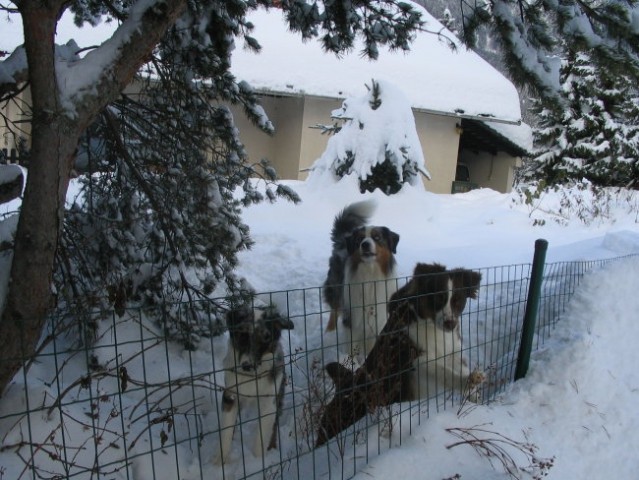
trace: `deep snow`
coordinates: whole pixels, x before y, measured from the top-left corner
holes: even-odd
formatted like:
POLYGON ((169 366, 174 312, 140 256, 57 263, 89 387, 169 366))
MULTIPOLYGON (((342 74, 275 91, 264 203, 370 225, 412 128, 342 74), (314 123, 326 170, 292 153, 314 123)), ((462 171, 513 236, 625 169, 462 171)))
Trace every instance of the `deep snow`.
MULTIPOLYGON (((445 429, 479 427, 497 434, 538 446, 538 459, 554 459, 549 478, 608 479, 612 468, 619 478, 632 478, 639 464, 632 445, 639 444, 638 414, 639 378, 636 369, 636 354, 639 259, 632 259, 589 273, 572 302, 571 308, 541 352, 534 353, 528 378, 511 385, 491 405, 466 408, 458 418, 455 408, 434 414, 419 425, 412 423, 412 437, 395 428, 389 442, 395 447, 376 457, 377 444, 373 442, 370 462, 356 478, 429 478, 508 479, 498 463, 493 466, 466 445, 446 449, 459 440, 445 429)), ((534 240, 541 237, 549 240, 548 262, 610 258, 639 252, 636 197, 611 196, 607 215, 584 225, 569 208, 557 213, 561 194, 547 195, 535 208, 513 201, 518 197, 485 189, 454 195, 437 195, 409 185, 391 198, 377 192, 360 196, 355 178, 349 177, 337 184, 327 181, 287 182, 303 198, 299 205, 281 202, 251 206, 243 214, 256 242, 252 250, 241 253, 238 271, 260 292, 307 288, 306 294, 274 295, 276 302, 289 305, 296 327, 285 341, 296 395, 304 394, 303 382, 312 349, 326 345, 325 360, 331 359, 333 338, 324 334, 317 308, 325 311, 316 288, 323 282, 330 253, 329 233, 334 215, 349 202, 372 197, 378 204, 372 223, 387 225, 401 235, 398 251, 399 275, 410 275, 415 263, 436 261, 454 267, 478 268, 531 262, 534 240), (546 219, 545 225, 532 225, 546 219)), ((147 436, 143 392, 129 389, 120 403, 72 404, 62 409, 69 418, 95 417, 95 423, 105 427, 100 438, 100 461, 121 459, 124 449, 101 447, 123 442, 113 431, 128 429, 129 478, 218 478, 222 470, 211 463, 217 447, 217 435, 207 435, 200 447, 188 442, 156 454, 139 456, 159 437, 164 424, 156 423, 147 436)), ((92 352, 100 363, 113 368, 115 359, 132 359, 125 364, 131 378, 153 383, 211 371, 220 368, 226 348, 224 336, 203 342, 198 351, 190 353, 171 343, 165 344, 153 322, 124 319, 102 322, 92 352)), ((337 478, 342 467, 348 476, 356 455, 361 469, 361 449, 347 451, 342 465, 333 448, 330 458, 323 449, 286 469, 283 478, 307 478, 313 475, 313 460, 319 472, 325 472, 328 459, 337 478)), ((47 358, 31 367, 26 383, 31 403, 51 405, 58 396, 54 363, 47 358)), ((216 402, 205 376, 192 389, 177 389, 170 400, 179 406, 195 395, 206 432, 216 430, 216 402)), ((79 423, 71 422, 65 431, 67 446, 83 446, 74 454, 76 463, 91 465, 93 432, 79 423)), ((30 415, 29 429, 38 442, 54 433, 61 442, 58 410, 30 415)), ((285 457, 304 441, 289 409, 280 428, 282 451, 285 457)), ((0 401, 2 415, 25 409, 24 380, 20 375, 0 401)), ((30 477, 13 448, 0 451, 0 469, 8 479, 30 477)), ((85 368, 84 355, 57 364, 62 388, 78 380, 85 368)), ((10 417, 0 422, 0 441, 4 447, 20 442, 28 428, 10 417)), ((195 423, 177 415, 169 439, 179 440, 194 434, 195 423)), ((239 448, 226 469, 227 478, 241 477, 243 468, 239 452, 240 441, 236 433, 235 445, 239 448)), ((92 396, 117 391, 117 379, 94 380, 92 396)), ((36 450, 39 465, 61 473, 60 466, 43 450, 36 450)), ((88 400, 88 391, 76 387, 68 390, 69 399, 88 400)), ((520 468, 529 465, 530 460, 511 447, 509 451, 520 468)), ((262 462, 247 453, 247 468, 260 471, 262 462)), ((166 408, 167 397, 158 401, 154 415, 166 408)), ((280 452, 269 452, 267 463, 278 462, 280 452)), ((62 336, 55 348, 63 349, 70 340, 62 336)), ((410 413, 403 412, 402 422, 411 422, 410 413)), ((122 470, 112 478, 127 478, 122 470)), ((573 199, 584 193, 570 192, 573 199)), ((520 470, 521 479, 531 477, 520 470)))
MULTIPOLYGON (((430 417, 397 447, 372 460, 356 478, 360 480, 375 478, 438 479, 453 478, 494 480, 508 478, 497 461, 494 468, 467 445, 446 449, 458 440, 445 429, 478 426, 538 446, 538 458, 556 458, 547 478, 566 479, 586 478, 593 479, 634 478, 639 464, 634 445, 639 445, 639 374, 637 370, 636 338, 639 333, 636 314, 639 304, 639 257, 589 273, 548 344, 533 356, 528 376, 509 387, 492 405, 467 409, 459 419, 454 408, 430 417)), ((547 194, 534 208, 515 201, 517 194, 500 194, 487 188, 457 195, 437 195, 407 186, 396 196, 387 197, 377 191, 364 197, 377 199, 378 210, 371 222, 386 225, 401 235, 398 251, 399 275, 410 275, 416 261, 437 261, 452 267, 476 268, 531 262, 536 238, 548 239, 547 262, 604 259, 639 252, 639 233, 636 204, 625 198, 610 209, 606 218, 594 219, 588 226, 576 218, 576 211, 559 213, 561 194, 547 194), (534 226, 534 219, 546 219, 545 226, 534 226)), ((259 291, 321 285, 325 275, 330 246, 328 234, 334 214, 350 202, 363 198, 347 180, 339 184, 292 183, 303 199, 302 204, 263 204, 250 208, 245 215, 257 243, 252 251, 243 254, 240 269, 259 291)), ((588 196, 575 190, 567 195, 588 205, 588 196)), ((530 460, 510 450, 520 467, 527 467, 530 460)))

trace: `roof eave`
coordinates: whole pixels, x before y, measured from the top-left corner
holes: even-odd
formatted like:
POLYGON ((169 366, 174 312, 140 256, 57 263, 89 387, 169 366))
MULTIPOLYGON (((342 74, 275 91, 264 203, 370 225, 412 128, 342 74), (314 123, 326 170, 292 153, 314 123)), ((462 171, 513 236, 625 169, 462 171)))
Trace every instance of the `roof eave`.
MULTIPOLYGON (((514 125, 521 125, 521 119, 504 118, 500 118, 488 113, 484 114, 468 114, 462 111, 446 111, 412 106, 413 110, 419 112, 435 115, 451 117, 461 119, 465 119, 514 125)), ((346 96, 330 96, 314 94, 298 91, 285 91, 268 88, 263 88, 255 87, 256 92, 266 95, 292 97, 297 97, 304 96, 317 98, 321 98, 338 101, 346 100, 346 96)))

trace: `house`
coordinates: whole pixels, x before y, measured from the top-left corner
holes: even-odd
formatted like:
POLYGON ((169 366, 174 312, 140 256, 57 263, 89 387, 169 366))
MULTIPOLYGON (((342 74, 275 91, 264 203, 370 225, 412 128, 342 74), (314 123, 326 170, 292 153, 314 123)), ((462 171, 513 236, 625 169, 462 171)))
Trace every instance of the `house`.
MULTIPOLYGON (((359 47, 339 57, 323 51, 318 40, 302 42, 300 35, 289 31, 280 11, 276 8, 251 12, 249 20, 256 26, 253 35, 263 47, 259 55, 244 48, 238 40, 232 59, 232 73, 240 80, 248 82, 259 94, 264 109, 275 126, 276 132, 271 137, 253 126, 239 109, 234 110, 234 118, 251 160, 269 159, 282 179, 305 179, 309 168, 325 149, 328 138, 313 126, 332 123, 330 113, 341 106, 343 99, 360 96, 372 79, 389 81, 401 89, 411 102, 419 138, 432 180, 425 180, 426 189, 436 193, 462 191, 472 184, 508 193, 512 185, 515 169, 532 147, 531 129, 522 123, 518 92, 510 81, 475 53, 467 49, 422 7, 416 5, 426 23, 425 30, 417 35, 409 52, 392 52, 380 47, 379 60, 373 61, 361 57, 359 47), (466 182, 454 183, 458 172, 466 182)), ((0 127, 1 147, 9 156, 18 151, 17 138, 0 127)), ((26 99, 18 99, 8 117, 20 121, 24 116, 21 103, 26 99)), ((91 36, 91 29, 80 29, 77 33, 91 36)), ((28 137, 28 124, 23 123, 25 133, 28 137)))
POLYGON ((234 111, 235 121, 252 160, 269 159, 283 179, 305 179, 309 168, 325 149, 328 137, 312 126, 331 123, 330 112, 340 107, 345 98, 361 96, 372 79, 389 81, 399 87, 411 102, 420 141, 432 180, 425 180, 426 189, 436 193, 451 193, 459 165, 468 173, 470 182, 502 192, 509 192, 513 182, 514 170, 532 147, 532 130, 521 122, 519 95, 513 84, 483 59, 465 47, 422 7, 414 5, 421 10, 428 30, 417 34, 409 52, 393 52, 381 47, 378 60, 372 61, 360 55, 361 47, 340 57, 324 52, 318 40, 302 42, 300 35, 289 31, 280 11, 274 9, 252 12, 249 19, 255 26, 253 34, 263 48, 257 55, 238 44, 232 58, 232 73, 240 80, 247 81, 260 95, 262 105, 277 130, 273 136, 266 135, 251 124, 239 110, 234 111), (451 42, 456 46, 455 51, 449 47, 451 42))

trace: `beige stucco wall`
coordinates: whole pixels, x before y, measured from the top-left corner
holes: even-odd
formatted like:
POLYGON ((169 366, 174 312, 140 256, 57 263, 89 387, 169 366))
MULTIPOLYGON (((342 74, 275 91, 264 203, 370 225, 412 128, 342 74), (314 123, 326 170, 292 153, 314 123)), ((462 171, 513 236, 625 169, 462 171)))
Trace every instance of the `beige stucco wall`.
POLYGON ((235 108, 232 109, 241 138, 252 162, 265 156, 276 169, 280 178, 305 180, 309 173, 306 171, 325 150, 329 136, 321 134, 319 129, 309 128, 317 124, 331 124, 330 112, 341 105, 341 100, 316 97, 286 97, 262 96, 260 101, 275 128, 275 134, 271 136, 266 135, 249 122, 241 111, 235 108))
POLYGON ((452 117, 438 116, 418 111, 414 112, 416 127, 424 155, 426 166, 431 175, 431 180, 424 179, 425 188, 434 193, 450 193, 455 173, 459 143, 459 133, 455 126, 458 120, 452 117))
POLYGON ((280 178, 297 178, 298 165, 300 154, 303 107, 303 97, 282 97, 266 96, 260 99, 262 105, 275 128, 275 135, 268 135, 251 123, 241 109, 236 107, 231 108, 240 137, 246 148, 251 162, 256 162, 265 157, 276 169, 280 178))
POLYGON ((503 193, 507 193, 511 191, 514 178, 514 172, 516 167, 520 166, 522 160, 518 157, 513 157, 503 152, 499 152, 495 155, 483 152, 477 153, 466 150, 460 151, 460 161, 467 164, 472 182, 480 184, 483 187, 490 188, 503 193))
MULTIPOLYGON (((310 127, 320 124, 331 124, 330 112, 340 107, 343 100, 308 96, 304 97, 273 97, 265 96, 260 100, 276 129, 276 134, 272 138, 260 132, 248 122, 242 112, 234 111, 236 123, 240 131, 240 136, 246 147, 251 160, 255 161, 264 156, 268 158, 277 170, 281 178, 296 179, 304 179, 308 176, 306 171, 325 150, 329 135, 321 135, 321 130, 310 127)), ((451 185, 455 172, 459 140, 459 133, 455 127, 457 119, 450 117, 438 116, 419 111, 414 113, 417 131, 432 180, 423 179, 427 190, 437 193, 450 193, 451 185)))
POLYGON ((331 99, 307 96, 305 98, 302 135, 302 147, 300 159, 300 174, 298 178, 302 180, 307 178, 308 174, 305 170, 312 166, 315 161, 322 155, 326 148, 327 143, 330 137, 328 134, 322 134, 320 129, 311 128, 319 124, 330 125, 333 123, 331 116, 332 111, 341 107, 343 101, 339 99, 331 99))
POLYGON ((28 89, 19 94, 14 100, 0 104, 0 111, 9 121, 8 127, 4 121, 0 122, 0 149, 6 149, 9 151, 17 147, 17 142, 19 137, 23 137, 28 140, 31 134, 31 128, 29 120, 30 116, 30 93, 28 89))

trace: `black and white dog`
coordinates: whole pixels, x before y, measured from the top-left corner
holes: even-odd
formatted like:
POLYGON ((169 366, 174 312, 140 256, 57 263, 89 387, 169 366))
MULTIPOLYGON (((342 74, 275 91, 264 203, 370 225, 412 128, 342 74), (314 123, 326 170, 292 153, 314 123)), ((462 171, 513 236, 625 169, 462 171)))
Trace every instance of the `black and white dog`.
MULTIPOLYGON (((238 308, 227 312, 227 326, 229 330, 229 344, 224 363, 225 375, 225 387, 222 398, 222 414, 220 420, 221 442, 219 455, 216 459, 216 463, 222 463, 228 460, 239 409, 244 409, 252 404, 256 405, 259 424, 254 439, 253 450, 254 456, 261 457, 265 450, 275 448, 277 443, 277 422, 285 385, 284 355, 280 341, 282 329, 293 329, 294 325, 291 320, 280 315, 272 305, 262 308, 238 308)), ((247 413, 243 420, 249 418, 247 413)))
POLYGON ((385 226, 367 226, 368 221, 376 206, 371 200, 350 204, 335 217, 331 235, 333 247, 327 277, 324 283, 324 299, 331 308, 327 331, 334 330, 337 325, 337 319, 341 314, 344 334, 340 341, 350 347, 346 349, 353 357, 362 359, 368 354, 386 321, 386 304, 391 295, 397 290, 395 253, 400 236, 385 226))
POLYGON ((448 270, 440 264, 428 264, 418 263, 415 268, 412 279, 395 293, 388 305, 392 314, 394 308, 402 302, 408 302, 413 318, 408 324, 407 334, 418 348, 419 355, 404 380, 409 392, 408 399, 429 398, 450 390, 466 391, 475 389, 484 379, 483 373, 477 371, 471 372, 464 357, 460 329, 460 317, 469 298, 476 299, 482 275, 478 272, 460 268, 448 270))

